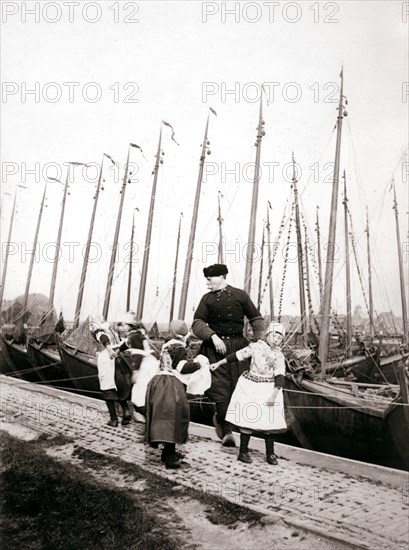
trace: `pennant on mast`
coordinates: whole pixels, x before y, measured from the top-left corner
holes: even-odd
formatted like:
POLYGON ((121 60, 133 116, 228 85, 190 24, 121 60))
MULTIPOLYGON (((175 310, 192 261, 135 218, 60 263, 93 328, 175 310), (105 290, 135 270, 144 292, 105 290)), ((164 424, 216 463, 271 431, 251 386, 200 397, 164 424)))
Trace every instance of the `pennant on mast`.
POLYGON ((163 120, 162 119, 162 123, 166 126, 170 128, 172 132, 171 139, 179 146, 180 144, 176 141, 175 136, 175 132, 173 126, 169 123, 163 120))
POLYGON ((112 157, 109 155, 105 153, 103 153, 103 157, 104 156, 109 159, 112 163, 113 165, 117 165, 116 164, 112 157))
POLYGON ((140 150, 142 155, 145 160, 146 160, 146 156, 145 158, 142 148, 138 145, 133 143, 130 143, 130 147, 132 147, 136 148, 140 150))

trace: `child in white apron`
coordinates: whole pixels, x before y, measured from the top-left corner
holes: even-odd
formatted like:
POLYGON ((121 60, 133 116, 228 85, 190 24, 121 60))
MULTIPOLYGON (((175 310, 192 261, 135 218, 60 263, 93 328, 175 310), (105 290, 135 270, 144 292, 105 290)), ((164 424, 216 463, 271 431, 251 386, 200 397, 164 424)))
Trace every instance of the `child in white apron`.
POLYGON ((97 360, 98 377, 99 381, 101 394, 105 401, 109 412, 110 418, 108 425, 112 427, 118 427, 118 420, 116 408, 117 401, 122 409, 122 419, 121 424, 125 425, 129 424, 132 418, 132 413, 129 408, 127 401, 130 397, 131 385, 131 371, 126 366, 127 376, 122 376, 123 382, 122 387, 118 389, 115 377, 116 369, 115 361, 118 355, 121 344, 120 332, 125 336, 135 329, 138 325, 134 314, 128 311, 120 320, 117 324, 107 322, 101 315, 90 316, 89 323, 91 334, 99 344, 99 349, 96 354, 97 360))
POLYGON ((210 366, 211 371, 223 364, 251 358, 250 370, 241 375, 231 398, 226 415, 226 420, 240 429, 240 448, 238 460, 245 463, 252 463, 248 448, 249 441, 254 431, 263 433, 265 438, 267 462, 274 465, 278 463, 274 450, 274 434, 286 432, 287 427, 284 415, 283 384, 284 386, 285 364, 284 356, 279 348, 284 336, 284 326, 273 322, 268 325, 264 338, 257 341, 210 366))

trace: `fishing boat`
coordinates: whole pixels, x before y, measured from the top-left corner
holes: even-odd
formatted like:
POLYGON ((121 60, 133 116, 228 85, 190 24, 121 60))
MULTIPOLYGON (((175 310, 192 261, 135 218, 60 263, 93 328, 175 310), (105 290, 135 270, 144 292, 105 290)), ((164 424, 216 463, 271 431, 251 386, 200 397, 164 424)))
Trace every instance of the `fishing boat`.
POLYGON ((393 444, 392 438, 386 429, 384 418, 393 398, 397 398, 398 386, 387 390, 391 395, 384 396, 385 385, 360 385, 354 382, 339 385, 339 380, 312 381, 291 372, 291 367, 286 377, 285 392, 285 401, 288 408, 295 417, 304 437, 312 449, 319 451, 359 460, 372 461, 386 465, 404 466, 393 444))
MULTIPOLYGON (((7 371, 2 367, 2 374, 14 374, 31 382, 43 382, 56 381, 56 370, 48 375, 47 362, 40 361, 37 366, 39 358, 35 358, 34 351, 31 353, 31 343, 35 344, 35 347, 43 353, 47 352, 51 356, 48 360, 52 365, 59 361, 59 354, 49 353, 53 349, 55 340, 53 335, 56 317, 54 310, 48 312, 49 299, 44 294, 30 293, 26 300, 25 296, 21 296, 12 301, 3 311, 4 317, 19 320, 22 316, 22 312, 25 311, 25 318, 28 322, 27 327, 23 329, 20 322, 3 324, 0 340, 3 355, 6 359, 7 371)), ((61 373, 61 377, 66 377, 66 373, 61 373)))
POLYGON ((343 72, 341 72, 341 85, 338 109, 336 147, 328 241, 328 249, 324 284, 321 299, 321 319, 319 349, 319 357, 320 363, 318 372, 314 372, 308 364, 298 360, 294 355, 287 354, 288 373, 286 377, 285 394, 286 405, 296 421, 297 428, 302 437, 299 437, 313 449, 361 460, 375 460, 384 464, 397 464, 403 468, 407 466, 393 443, 390 431, 387 428, 384 419, 387 410, 397 395, 397 386, 373 385, 365 385, 338 380, 328 376, 328 348, 336 234, 336 221, 339 180, 342 124, 344 115, 343 72))
POLYGON ((395 354, 391 356, 385 357, 380 356, 381 350, 378 350, 378 358, 374 360, 369 360, 365 363, 362 362, 358 365, 347 368, 346 374, 352 374, 357 382, 377 383, 386 384, 398 384, 398 371, 401 365, 409 355, 405 353, 401 354, 395 354))

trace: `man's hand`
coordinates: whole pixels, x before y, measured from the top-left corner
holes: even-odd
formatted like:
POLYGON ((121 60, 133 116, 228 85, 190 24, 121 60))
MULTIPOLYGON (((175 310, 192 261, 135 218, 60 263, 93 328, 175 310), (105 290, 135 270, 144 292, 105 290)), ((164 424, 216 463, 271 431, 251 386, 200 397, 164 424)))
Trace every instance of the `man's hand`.
POLYGON ((220 354, 225 355, 226 353, 226 346, 222 339, 215 334, 214 333, 211 337, 213 343, 217 352, 220 354))

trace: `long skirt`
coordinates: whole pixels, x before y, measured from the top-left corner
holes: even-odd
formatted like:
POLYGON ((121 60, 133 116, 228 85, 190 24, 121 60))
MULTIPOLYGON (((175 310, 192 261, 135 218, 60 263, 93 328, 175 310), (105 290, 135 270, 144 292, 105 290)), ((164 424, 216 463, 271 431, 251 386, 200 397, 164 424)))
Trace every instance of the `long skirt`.
POLYGON ((146 426, 145 441, 149 443, 169 443, 182 444, 186 442, 188 437, 189 416, 189 404, 187 398, 184 384, 171 373, 162 373, 153 377, 149 383, 146 394, 146 426))
POLYGON ((226 420, 232 424, 240 428, 244 428, 255 431, 262 431, 272 433, 282 433, 287 431, 287 427, 284 415, 284 407, 283 392, 281 388, 278 393, 273 406, 267 406, 266 403, 271 396, 274 388, 274 382, 264 382, 249 380, 245 374, 240 377, 235 390, 231 398, 226 415, 226 420))

